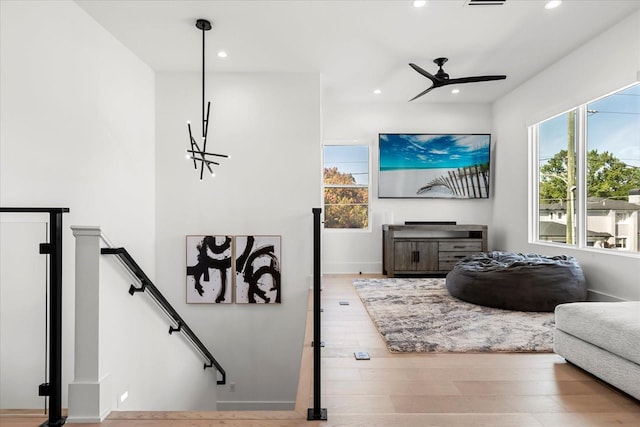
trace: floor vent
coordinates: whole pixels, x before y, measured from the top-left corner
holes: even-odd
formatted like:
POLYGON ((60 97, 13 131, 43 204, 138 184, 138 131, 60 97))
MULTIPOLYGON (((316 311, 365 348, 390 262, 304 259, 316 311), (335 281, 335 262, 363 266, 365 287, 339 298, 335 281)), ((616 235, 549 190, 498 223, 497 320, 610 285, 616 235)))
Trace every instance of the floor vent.
POLYGON ((505 0, 467 0, 465 4, 465 5, 470 6, 498 6, 503 5, 507 1, 505 0))

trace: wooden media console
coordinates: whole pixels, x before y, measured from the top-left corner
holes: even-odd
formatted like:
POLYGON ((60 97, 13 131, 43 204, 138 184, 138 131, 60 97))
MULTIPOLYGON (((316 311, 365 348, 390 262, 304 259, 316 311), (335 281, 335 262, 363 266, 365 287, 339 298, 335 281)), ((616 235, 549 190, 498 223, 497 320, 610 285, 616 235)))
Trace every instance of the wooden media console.
POLYGON ((460 259, 475 253, 487 251, 487 225, 420 224, 398 225, 384 224, 383 229, 383 273, 390 277, 398 275, 446 275, 460 259))

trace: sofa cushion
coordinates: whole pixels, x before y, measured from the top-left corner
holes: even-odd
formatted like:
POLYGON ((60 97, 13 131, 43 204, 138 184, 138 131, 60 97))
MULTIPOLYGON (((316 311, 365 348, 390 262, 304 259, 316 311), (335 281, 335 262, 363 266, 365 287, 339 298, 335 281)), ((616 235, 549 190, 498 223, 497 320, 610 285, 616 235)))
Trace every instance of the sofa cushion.
POLYGON ((640 301, 633 301, 629 302, 578 302, 558 305, 555 309, 555 320, 556 328, 560 330, 636 363, 640 365, 640 301))

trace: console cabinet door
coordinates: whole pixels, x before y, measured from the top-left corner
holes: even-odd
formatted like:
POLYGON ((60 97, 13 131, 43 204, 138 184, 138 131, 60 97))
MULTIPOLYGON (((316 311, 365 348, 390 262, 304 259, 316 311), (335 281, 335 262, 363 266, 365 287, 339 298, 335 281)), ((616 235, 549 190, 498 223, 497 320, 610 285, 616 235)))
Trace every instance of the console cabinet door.
POLYGON ((434 271, 438 269, 438 242, 424 241, 396 241, 394 245, 394 270, 397 272, 428 271, 434 271))
POLYGON ((415 270, 420 271, 435 271, 439 269, 438 263, 439 259, 438 253, 438 242, 426 241, 417 241, 415 244, 417 255, 415 270))
POLYGON ((396 272, 401 271, 414 271, 415 269, 414 265, 415 253, 415 242, 411 241, 396 241, 394 244, 394 263, 393 268, 396 272))

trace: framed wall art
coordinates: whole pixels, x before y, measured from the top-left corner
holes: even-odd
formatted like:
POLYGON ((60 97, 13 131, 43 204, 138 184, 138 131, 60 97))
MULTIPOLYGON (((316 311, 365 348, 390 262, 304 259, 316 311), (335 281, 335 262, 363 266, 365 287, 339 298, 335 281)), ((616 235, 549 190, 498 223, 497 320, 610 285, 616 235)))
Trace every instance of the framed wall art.
POLYGON ((280 268, 281 246, 281 236, 257 236, 248 235, 235 237, 234 251, 235 273, 235 303, 254 303, 277 304, 281 303, 281 279, 280 268))
POLYGON ((222 235, 188 235, 186 239, 186 275, 187 303, 232 303, 232 266, 233 240, 232 236, 222 235))
POLYGON ((378 194, 380 198, 441 198, 472 199, 489 198, 490 147, 491 134, 399 134, 384 133, 379 135, 379 177, 378 194))

